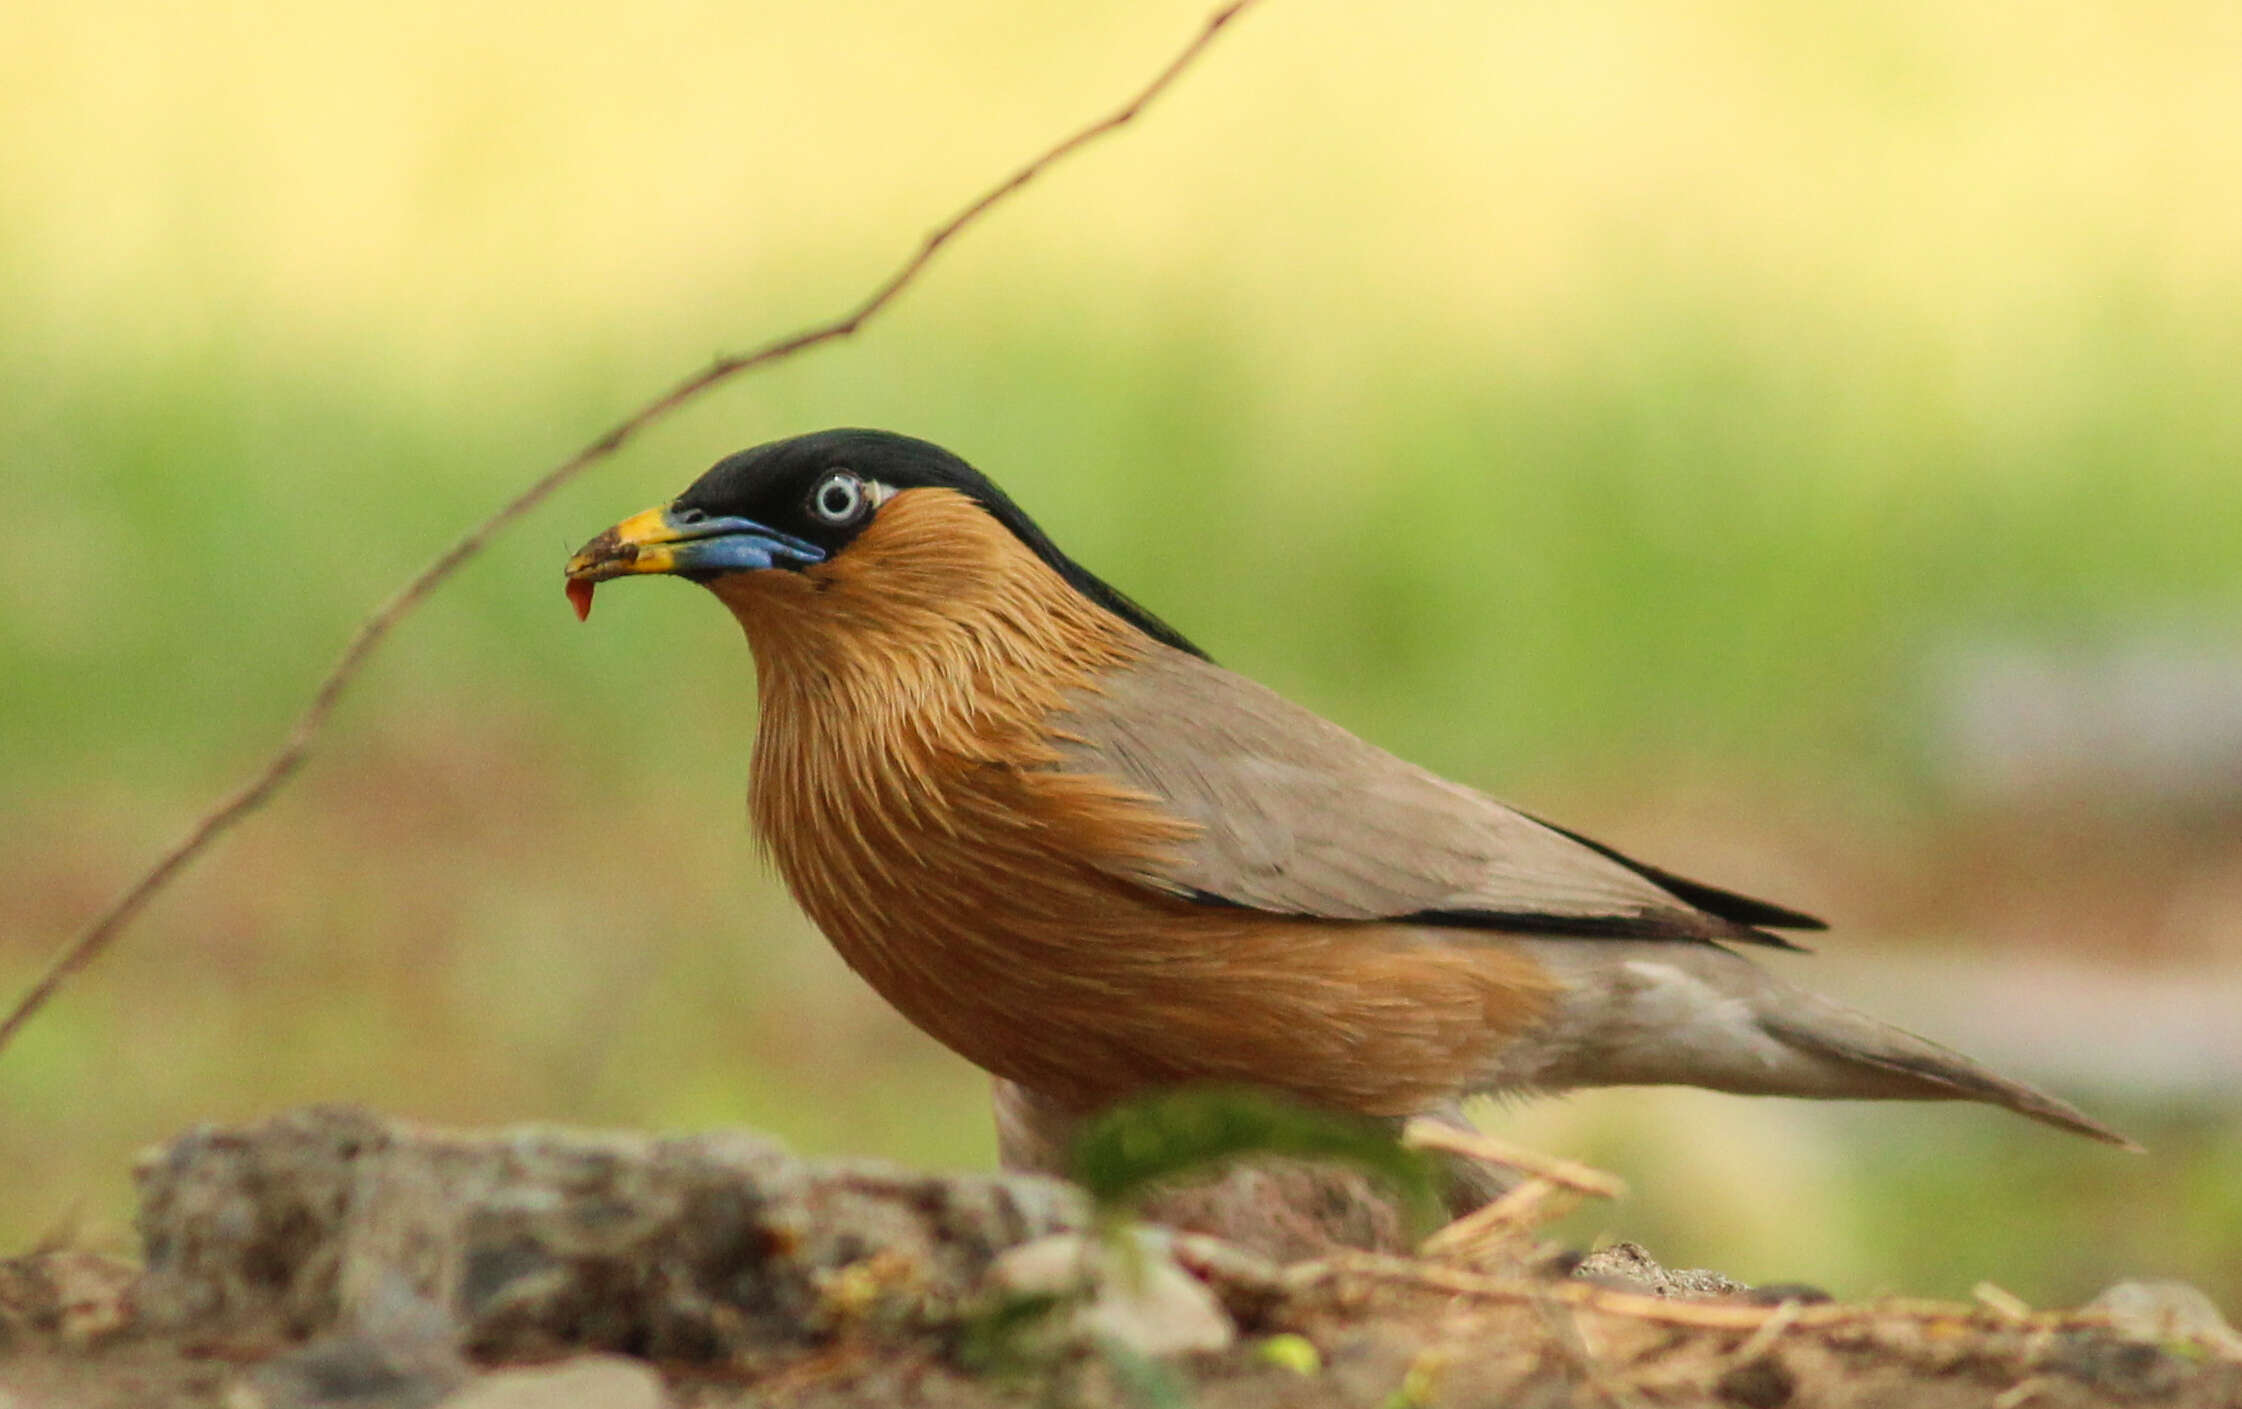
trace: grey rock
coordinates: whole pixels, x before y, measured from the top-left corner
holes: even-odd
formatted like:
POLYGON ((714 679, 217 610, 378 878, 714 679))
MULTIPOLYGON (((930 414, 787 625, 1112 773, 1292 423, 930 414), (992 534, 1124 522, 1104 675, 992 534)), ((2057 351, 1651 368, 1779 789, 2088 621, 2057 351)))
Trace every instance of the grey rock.
POLYGON ((324 1336, 267 1360, 246 1373, 247 1394, 235 1394, 233 1403, 257 1405, 259 1409, 427 1409, 445 1399, 470 1373, 465 1361, 447 1346, 393 1343, 366 1334, 324 1336))
POLYGON ((991 1267, 992 1284, 1015 1295, 1057 1295, 1072 1307, 1066 1316, 1072 1334, 1154 1357, 1225 1350, 1237 1337, 1232 1319, 1209 1287, 1179 1265, 1165 1230, 1138 1226, 1120 1234, 1127 1242, 1117 1247, 1094 1234, 1057 1232, 1007 1251, 991 1267))
POLYGON ((1621 1290, 1659 1297, 1678 1298, 1725 1297, 1748 1291, 1747 1286, 1716 1272, 1699 1269, 1666 1269, 1652 1259, 1640 1245, 1629 1242, 1618 1242, 1597 1250, 1576 1265, 1571 1276, 1621 1290))
POLYGON ((1040 1235, 1083 1226, 1080 1196, 1058 1182, 1024 1176, 931 1176, 869 1163, 808 1163, 761 1137, 733 1133, 656 1137, 530 1127, 485 1134, 445 1133, 332 1106, 293 1112, 245 1129, 198 1128, 143 1157, 137 1170, 147 1271, 137 1295, 143 1325, 241 1337, 438 1340, 427 1323, 407 1336, 394 1323, 433 1316, 445 1341, 484 1359, 549 1354, 561 1347, 617 1350, 658 1358, 710 1361, 806 1347, 840 1323, 923 1320, 973 1293, 996 1253, 1040 1235))
POLYGON ((663 1409, 672 1402, 660 1377, 643 1363, 614 1356, 587 1356, 548 1366, 501 1371, 482 1376, 443 1401, 440 1409, 663 1409))
POLYGON ((2192 1342, 2229 1359, 2242 1359, 2242 1336, 2229 1324, 2207 1294, 2189 1284, 2174 1280, 2130 1280, 2116 1283, 2099 1293, 2085 1308, 2106 1313, 2115 1332, 2131 1340, 2164 1344, 2179 1341, 2192 1342))

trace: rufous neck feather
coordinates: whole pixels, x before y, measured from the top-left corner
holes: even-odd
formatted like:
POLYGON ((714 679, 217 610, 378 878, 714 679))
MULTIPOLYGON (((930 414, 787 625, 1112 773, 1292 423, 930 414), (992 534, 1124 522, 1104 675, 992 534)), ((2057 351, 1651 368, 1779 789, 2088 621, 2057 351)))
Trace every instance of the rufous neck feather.
POLYGON ((1040 718, 1058 706, 1065 691, 1138 657, 1150 643, 1134 627, 1088 600, 974 502, 951 490, 922 488, 903 491, 883 505, 873 522, 834 559, 799 572, 765 571, 719 579, 711 586, 740 622, 756 659, 766 711, 785 705, 854 712, 859 728, 882 716, 966 714, 1040 718))

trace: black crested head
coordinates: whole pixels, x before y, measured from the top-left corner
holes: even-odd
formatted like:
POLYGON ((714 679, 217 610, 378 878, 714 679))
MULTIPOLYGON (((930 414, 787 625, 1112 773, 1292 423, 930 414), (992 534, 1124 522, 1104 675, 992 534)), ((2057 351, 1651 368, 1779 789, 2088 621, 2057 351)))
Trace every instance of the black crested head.
POLYGON ((975 502, 1078 591, 1162 643, 1204 658, 1205 653, 1160 619, 1065 555, 1001 489, 959 457, 933 443, 886 431, 849 428, 804 434, 735 453, 716 463, 673 502, 672 511, 748 519, 815 544, 829 555, 840 554, 875 517, 881 487, 896 492, 917 488, 947 488, 975 502))

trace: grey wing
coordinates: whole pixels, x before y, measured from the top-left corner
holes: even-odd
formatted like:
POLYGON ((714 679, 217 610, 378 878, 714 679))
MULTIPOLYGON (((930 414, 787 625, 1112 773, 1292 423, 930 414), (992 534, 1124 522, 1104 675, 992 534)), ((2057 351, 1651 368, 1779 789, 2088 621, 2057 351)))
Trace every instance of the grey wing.
POLYGON ((1392 920, 1538 933, 1743 940, 1789 947, 1761 927, 1822 928, 1809 916, 1676 877, 1542 822, 1397 758, 1257 684, 1189 654, 1156 646, 1143 660, 1081 692, 1053 725, 1065 767, 1118 777, 1201 830, 1168 861, 1127 871, 1134 881, 1197 901, 1330 919, 1392 920))

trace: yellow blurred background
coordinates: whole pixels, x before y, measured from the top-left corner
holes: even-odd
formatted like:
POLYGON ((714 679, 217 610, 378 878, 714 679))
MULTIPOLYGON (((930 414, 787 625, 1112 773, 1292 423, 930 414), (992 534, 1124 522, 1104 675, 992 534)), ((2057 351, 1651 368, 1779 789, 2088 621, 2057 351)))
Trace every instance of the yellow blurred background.
MULTIPOLYGON (((1825 913, 1838 928, 1787 973, 2063 1090, 2152 1146, 2131 1159, 1980 1110, 1815 1108, 1658 1090, 1490 1110, 1506 1133, 1621 1168, 1638 1193, 1571 1226, 1750 1278, 1953 1295, 1989 1278, 2036 1302, 2078 1301, 2119 1275, 2181 1275, 2242 1301, 2242 119, 2242 11, 2227 3, 1354 5, 1268 0, 1145 119, 991 216, 863 335, 703 400, 521 524, 395 637, 296 787, 199 868, 0 1059, 0 1248, 71 1221, 122 1242, 131 1152, 190 1123, 342 1098, 441 1120, 767 1126, 805 1149, 974 1166, 992 1158, 981 1079, 888 1014, 831 956, 752 854, 741 798, 754 719, 752 669, 729 621, 681 584, 611 592, 580 629, 557 591, 567 550, 737 447, 825 424, 877 424, 943 441, 1000 480, 1074 553, 1236 666, 1401 753, 1678 870, 1825 913)), ((12 995, 60 941, 275 743, 361 614, 484 511, 716 351, 747 348, 854 302, 962 199, 1140 84, 1204 17, 1197 2, 629 5, 16 2, 0 54, 0 508, 11 531, 0 586, 0 980, 12 995)))

